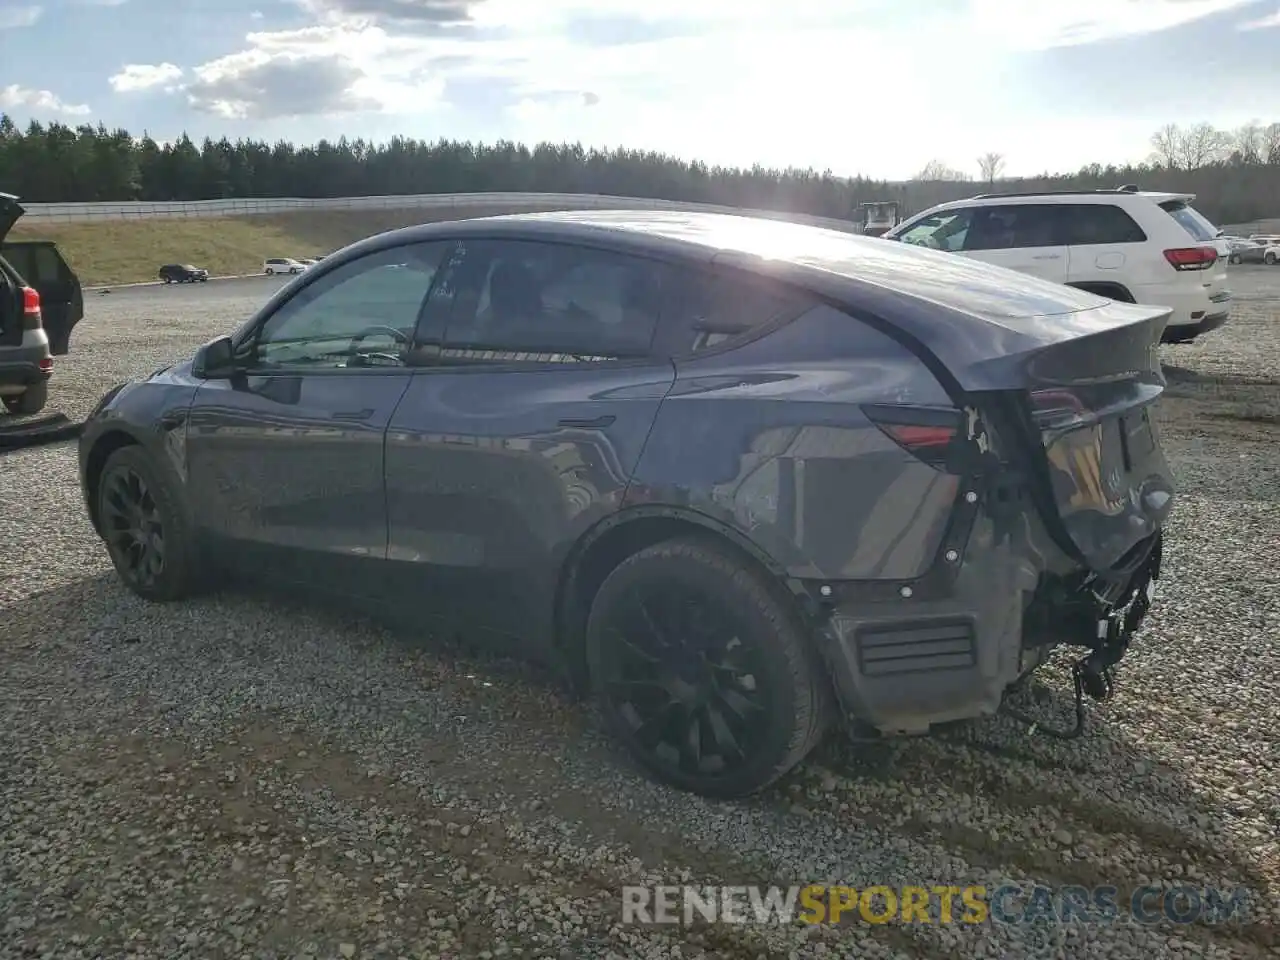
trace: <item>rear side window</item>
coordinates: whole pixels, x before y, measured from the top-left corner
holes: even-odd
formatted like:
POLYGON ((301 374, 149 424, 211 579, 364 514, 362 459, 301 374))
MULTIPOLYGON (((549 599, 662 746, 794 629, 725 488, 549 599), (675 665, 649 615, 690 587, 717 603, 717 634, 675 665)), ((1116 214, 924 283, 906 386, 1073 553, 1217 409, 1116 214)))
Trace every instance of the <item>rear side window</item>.
POLYGON ((1079 204, 1061 207, 1064 220, 1065 242, 1070 245, 1092 245, 1145 242, 1148 238, 1139 225, 1120 207, 1110 204, 1079 204))
POLYGON ((1061 227, 1061 206, 1038 204, 1021 204, 993 206, 976 210, 962 248, 966 251, 1009 249, 1052 246, 1064 243, 1061 227))
POLYGON ((675 356, 696 354, 746 336, 772 322, 796 316, 813 305, 808 298, 768 284, 753 277, 731 273, 713 273, 690 270, 683 273, 678 282, 675 295, 664 315, 661 345, 665 352, 675 356))
POLYGON ((1183 201, 1174 200, 1160 203, 1160 207, 1182 226, 1187 233, 1195 240, 1199 242, 1213 241, 1216 237, 1218 232, 1216 227, 1193 207, 1183 201))

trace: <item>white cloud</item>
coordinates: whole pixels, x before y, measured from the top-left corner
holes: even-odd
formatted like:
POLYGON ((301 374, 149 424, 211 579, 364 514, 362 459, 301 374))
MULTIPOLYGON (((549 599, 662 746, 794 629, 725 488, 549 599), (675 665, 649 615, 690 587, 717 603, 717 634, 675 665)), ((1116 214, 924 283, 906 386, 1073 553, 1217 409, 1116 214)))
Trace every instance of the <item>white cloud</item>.
POLYGON ((1013 49, 1034 50, 1089 44, 1162 31, 1247 5, 1255 0, 1075 0, 1068 4, 1027 3, 1022 0, 970 0, 967 21, 968 31, 986 40, 996 40, 1013 49))
POLYGON ((1238 24, 1238 30, 1245 31, 1265 29, 1280 27, 1280 8, 1277 11, 1268 16, 1238 24))
POLYGON ((159 64, 127 64, 116 74, 109 78, 109 83, 113 90, 120 93, 141 91, 161 87, 173 88, 174 84, 183 76, 183 70, 174 64, 166 62, 159 64))
POLYGON ((251 20, 259 21, 264 18, 264 14, 261 11, 255 10, 249 14, 251 20))
MULTIPOLYGON (((644 146, 725 163, 812 164, 885 176, 911 172, 939 153, 956 166, 1000 143, 1010 154, 1011 168, 1069 167, 1094 158, 1098 148, 1082 126, 1081 157, 1070 155, 1052 120, 1013 105, 1007 81, 1023 53, 1160 32, 1244 5, 1249 0, 1075 0, 1069 5, 1040 5, 1021 0, 959 0, 949 5, 908 5, 890 0, 797 0, 789 6, 770 0, 302 0, 293 2, 313 18, 308 28, 251 32, 239 51, 197 67, 185 89, 192 107, 227 118, 377 114, 410 117, 441 109, 446 96, 463 105, 459 118, 489 139, 563 140, 644 146), (919 69, 912 56, 921 50, 980 49, 953 77, 945 68, 919 69), (977 112, 957 107, 977 102, 986 106, 977 112)), ((1117 159, 1146 152, 1146 135, 1115 127, 1109 154, 1117 159)))
POLYGON ((62 114, 68 116, 88 116, 92 111, 88 105, 66 103, 51 91, 25 88, 14 83, 0 89, 0 108, 23 108, 33 112, 62 114))
POLYGON ((196 67, 194 81, 185 88, 192 107, 224 117, 237 119, 344 114, 358 111, 394 114, 421 113, 438 104, 443 91, 443 79, 430 74, 415 39, 394 37, 378 27, 339 24, 286 31, 250 33, 244 50, 196 67))
POLYGON ((0 8, 0 29, 8 29, 32 26, 39 20, 43 12, 42 7, 35 5, 20 5, 0 8))

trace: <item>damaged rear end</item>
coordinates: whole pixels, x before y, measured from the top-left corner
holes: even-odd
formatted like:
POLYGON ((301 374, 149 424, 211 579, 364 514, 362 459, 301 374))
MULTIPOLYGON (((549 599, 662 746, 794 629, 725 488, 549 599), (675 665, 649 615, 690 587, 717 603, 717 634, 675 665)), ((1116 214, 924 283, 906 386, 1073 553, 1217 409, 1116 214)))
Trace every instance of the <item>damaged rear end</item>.
POLYGON ((1111 693, 1111 669, 1123 656, 1149 608, 1160 571, 1163 529, 1175 502, 1173 478, 1159 440, 1153 407, 1166 386, 1156 351, 1170 311, 1164 308, 1109 304, 1073 317, 1073 334, 987 364, 985 374, 1014 388, 971 392, 973 407, 998 438, 1001 464, 1018 476, 1019 499, 1059 550, 1059 562, 1046 564, 1024 611, 1022 646, 1033 664, 1054 647, 1067 644, 1087 650, 1074 666, 1079 721, 1081 692, 1102 700, 1111 693))
MULTIPOLYGON (((957 478, 957 500, 939 555, 926 577, 890 585, 845 584, 834 591, 824 634, 845 713, 884 734, 920 733, 939 723, 1003 711, 1031 723, 1010 704, 1008 695, 1060 646, 1075 647, 1076 726, 1070 730, 1039 729, 1058 736, 1081 733, 1084 695, 1103 698, 1110 693, 1112 668, 1123 656, 1149 608, 1161 564, 1163 527, 1174 505, 1174 483, 1159 441, 1153 410, 1165 387, 1157 350, 1170 310, 1120 303, 1026 278, 983 270, 938 289, 926 302, 913 293, 898 299, 861 291, 880 317, 894 317, 894 324, 945 385, 954 407, 929 413, 937 422, 927 454, 930 465, 957 478)), ((920 427, 904 434, 900 423, 924 423, 923 411, 887 404, 864 411, 899 444, 922 456, 920 427)))

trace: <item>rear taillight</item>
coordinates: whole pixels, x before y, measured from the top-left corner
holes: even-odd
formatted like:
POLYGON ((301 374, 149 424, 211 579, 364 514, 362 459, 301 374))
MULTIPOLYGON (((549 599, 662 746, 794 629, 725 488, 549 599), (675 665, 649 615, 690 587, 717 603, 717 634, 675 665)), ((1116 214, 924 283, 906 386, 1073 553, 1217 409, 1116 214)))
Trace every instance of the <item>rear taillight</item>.
POLYGON ((24 286, 21 290, 23 301, 23 330, 38 330, 42 328, 42 319, 41 302, 39 294, 35 289, 24 286))
POLYGON ((1190 271, 1203 270, 1212 266, 1220 258, 1216 248, 1205 246, 1194 247, 1167 249, 1163 251, 1164 256, 1174 269, 1180 271, 1190 271))
POLYGON ((936 466, 946 464, 962 434, 963 417, 958 410, 943 408, 879 405, 865 405, 862 409, 871 421, 884 433, 902 448, 926 463, 936 466))

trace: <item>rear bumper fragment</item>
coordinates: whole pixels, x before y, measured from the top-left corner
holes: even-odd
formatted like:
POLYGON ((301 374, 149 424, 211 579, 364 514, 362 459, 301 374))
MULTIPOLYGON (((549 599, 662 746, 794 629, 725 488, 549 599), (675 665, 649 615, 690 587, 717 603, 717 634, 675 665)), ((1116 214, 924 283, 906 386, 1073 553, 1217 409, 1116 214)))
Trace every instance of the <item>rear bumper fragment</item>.
POLYGON ((1150 607, 1150 583, 1159 576, 1162 534, 1158 532, 1139 545, 1105 576, 1088 575, 1085 571, 1050 573, 1031 559, 1037 553, 1016 547, 1016 536, 997 541, 987 520, 979 517, 963 564, 958 568, 944 597, 901 596, 871 602, 845 600, 828 606, 817 628, 819 646, 829 669, 842 711, 849 722, 885 735, 922 734, 935 725, 1000 713, 1008 691, 1045 660, 1054 646, 1073 646, 1087 651, 1077 666, 1086 692, 1100 698, 1109 690, 1111 668, 1123 657, 1150 607))

